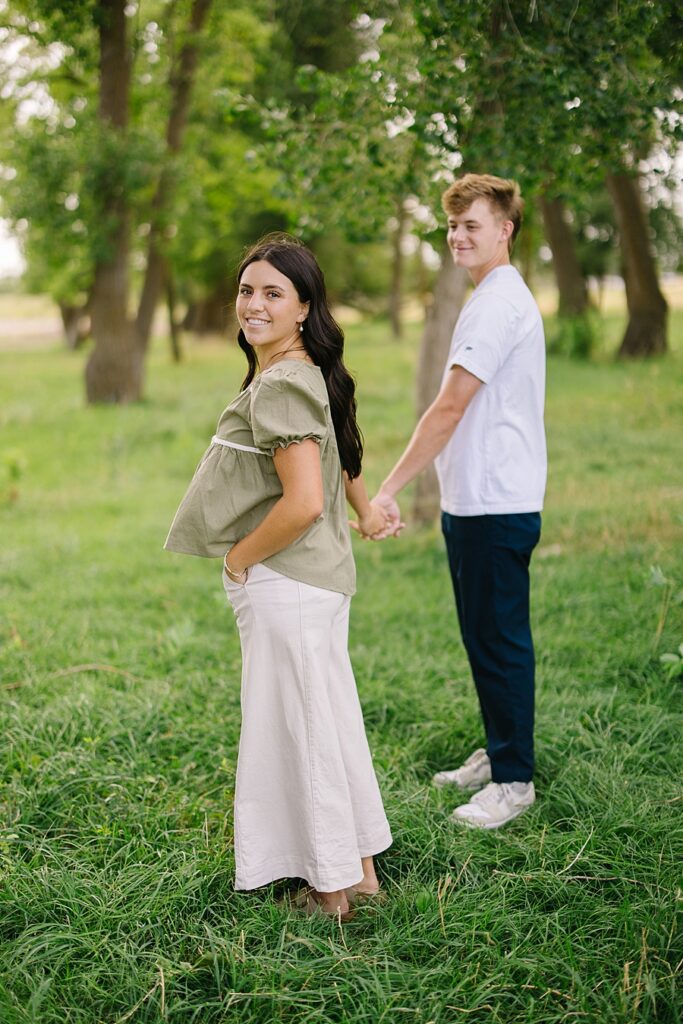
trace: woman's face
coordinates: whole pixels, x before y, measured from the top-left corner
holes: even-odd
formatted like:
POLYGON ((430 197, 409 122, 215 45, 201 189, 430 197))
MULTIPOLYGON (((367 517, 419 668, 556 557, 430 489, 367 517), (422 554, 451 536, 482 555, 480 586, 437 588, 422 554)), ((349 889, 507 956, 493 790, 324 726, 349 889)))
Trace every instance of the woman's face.
POLYGON ((302 303, 291 280, 266 261, 254 261, 246 267, 240 280, 236 308, 239 323, 249 344, 259 349, 259 359, 268 358, 300 336, 299 328, 308 315, 309 303, 302 303))

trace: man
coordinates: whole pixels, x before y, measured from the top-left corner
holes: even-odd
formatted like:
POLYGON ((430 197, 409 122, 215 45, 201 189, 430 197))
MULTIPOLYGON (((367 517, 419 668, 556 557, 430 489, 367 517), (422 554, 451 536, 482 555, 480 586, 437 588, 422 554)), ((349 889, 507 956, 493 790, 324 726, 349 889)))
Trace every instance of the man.
POLYGON ((475 751, 458 769, 437 773, 434 784, 478 792, 453 810, 453 820, 476 827, 496 828, 515 818, 535 801, 533 778, 534 656, 529 617, 529 561, 540 534, 540 519, 546 480, 546 450, 543 417, 545 378, 545 343, 540 312, 523 279, 510 262, 510 248, 520 228, 523 205, 517 183, 489 175, 467 174, 446 190, 441 200, 448 219, 448 243, 455 263, 467 270, 475 287, 457 322, 440 392, 420 420, 404 452, 381 487, 375 500, 390 513, 393 531, 401 527, 395 495, 435 458, 440 485, 443 529, 461 632, 475 682, 487 738, 487 748, 475 751))

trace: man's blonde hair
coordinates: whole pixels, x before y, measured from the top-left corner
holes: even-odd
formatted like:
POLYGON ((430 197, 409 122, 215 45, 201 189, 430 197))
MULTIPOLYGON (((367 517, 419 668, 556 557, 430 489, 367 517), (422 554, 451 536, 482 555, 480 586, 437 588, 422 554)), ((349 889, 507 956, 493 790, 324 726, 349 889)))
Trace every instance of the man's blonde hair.
POLYGON ((482 198, 487 200, 492 208, 506 220, 510 220, 513 225, 513 231, 507 246, 511 249, 521 227, 524 204, 517 182, 511 179, 503 179, 493 175, 468 173, 454 182, 442 195, 442 205, 446 215, 459 215, 469 208, 475 200, 482 198))

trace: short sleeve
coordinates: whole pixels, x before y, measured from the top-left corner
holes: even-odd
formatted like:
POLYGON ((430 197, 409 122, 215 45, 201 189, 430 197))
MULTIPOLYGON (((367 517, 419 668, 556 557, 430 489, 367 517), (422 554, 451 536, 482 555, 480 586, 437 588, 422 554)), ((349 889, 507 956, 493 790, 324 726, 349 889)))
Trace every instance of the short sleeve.
POLYGON ((515 336, 514 325, 517 315, 516 311, 510 303, 486 293, 470 301, 456 327, 453 344, 449 358, 449 368, 457 365, 461 366, 484 383, 489 383, 497 373, 509 354, 510 345, 515 336))
POLYGON ((320 443, 328 433, 327 402, 300 377, 283 375, 270 379, 262 379, 253 391, 251 403, 251 425, 255 446, 272 453, 279 447, 286 448, 291 444, 310 439, 320 443))

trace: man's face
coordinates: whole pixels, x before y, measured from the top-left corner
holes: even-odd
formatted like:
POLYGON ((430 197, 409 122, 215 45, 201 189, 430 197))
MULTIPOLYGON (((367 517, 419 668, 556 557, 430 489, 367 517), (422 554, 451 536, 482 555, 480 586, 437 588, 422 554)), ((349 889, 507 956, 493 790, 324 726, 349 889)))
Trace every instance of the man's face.
POLYGON ((512 233, 512 222, 504 219, 484 198, 478 198, 464 212, 448 215, 447 241, 455 263, 465 268, 476 282, 495 266, 509 262, 508 241, 512 233))

